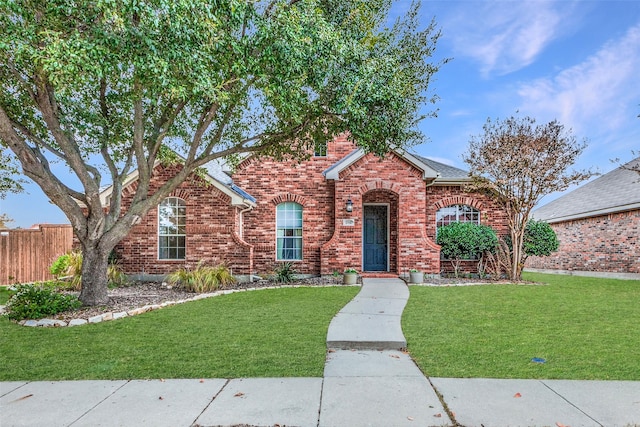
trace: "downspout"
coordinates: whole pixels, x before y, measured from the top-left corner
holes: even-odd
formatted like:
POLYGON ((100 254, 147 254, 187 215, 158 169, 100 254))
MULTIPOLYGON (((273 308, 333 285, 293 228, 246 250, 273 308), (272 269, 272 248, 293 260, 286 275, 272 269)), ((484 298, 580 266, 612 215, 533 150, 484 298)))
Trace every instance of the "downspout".
POLYGON ((244 209, 239 212, 239 234, 242 239, 244 239, 244 227, 243 214, 247 212, 252 210, 254 208, 248 203, 247 202, 247 200, 243 200, 243 203, 247 203, 247 208, 244 209))
MULTIPOLYGON (((247 203, 246 199, 242 201, 248 206, 244 209, 242 209, 239 213, 239 234, 240 238, 244 240, 244 225, 243 214, 252 210, 253 208, 252 204, 247 203)), ((253 281, 253 276, 252 271, 249 271, 249 282, 252 283, 253 281)))

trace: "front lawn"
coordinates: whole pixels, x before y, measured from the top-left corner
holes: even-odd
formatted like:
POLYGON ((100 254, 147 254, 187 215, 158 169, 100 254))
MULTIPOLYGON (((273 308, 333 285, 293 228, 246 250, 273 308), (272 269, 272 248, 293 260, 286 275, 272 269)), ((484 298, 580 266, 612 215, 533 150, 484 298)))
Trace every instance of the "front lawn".
POLYGON ((2 285, 1 287, 0 285, 0 305, 5 305, 9 298, 10 294, 10 293, 7 286, 2 285))
POLYGON ((426 375, 437 377, 459 377, 634 380, 640 380, 640 281, 632 281, 556 275, 525 274, 525 280, 545 283, 545 285, 496 285, 457 287, 411 287, 411 296, 403 315, 403 329, 408 342, 408 350, 426 375), (533 363, 532 358, 544 358, 546 363, 533 363))
POLYGON ((307 288, 287 288, 237 293, 188 303, 116 321, 66 328, 34 328, 17 326, 4 318, 0 319, 0 353, 2 357, 0 380, 65 380, 98 379, 188 378, 289 377, 322 377, 326 354, 326 336, 329 323, 336 313, 356 295, 358 287, 311 287, 307 288))

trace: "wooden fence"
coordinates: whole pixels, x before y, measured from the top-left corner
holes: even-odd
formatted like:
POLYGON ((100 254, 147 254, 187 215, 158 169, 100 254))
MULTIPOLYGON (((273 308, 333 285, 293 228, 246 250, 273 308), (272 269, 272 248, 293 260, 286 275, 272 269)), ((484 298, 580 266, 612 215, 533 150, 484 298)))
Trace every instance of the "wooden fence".
POLYGON ((0 285, 48 280, 53 278, 49 271, 49 267, 56 258, 72 249, 73 233, 71 225, 51 225, 45 224, 33 229, 13 229, 0 231, 0 285))

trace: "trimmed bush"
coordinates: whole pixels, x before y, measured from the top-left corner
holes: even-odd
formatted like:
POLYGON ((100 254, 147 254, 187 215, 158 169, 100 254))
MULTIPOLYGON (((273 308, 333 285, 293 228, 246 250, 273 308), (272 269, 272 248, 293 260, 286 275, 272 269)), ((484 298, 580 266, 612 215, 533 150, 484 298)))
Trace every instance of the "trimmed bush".
POLYGON ((454 274, 458 278, 461 262, 463 260, 482 259, 484 252, 494 252, 498 243, 497 236, 494 230, 490 227, 468 222, 456 222, 438 228, 437 238, 437 242, 441 247, 441 253, 444 258, 450 260, 454 268, 454 274))
POLYGON ((558 250, 559 243, 555 232, 549 224, 543 221, 529 220, 526 225, 523 246, 525 255, 530 256, 548 256, 553 252, 558 250))
POLYGON ((82 304, 75 295, 68 295, 57 292, 53 287, 38 286, 31 284, 25 285, 17 285, 15 293, 9 299, 5 308, 7 318, 17 321, 27 319, 39 319, 48 316, 55 315, 62 312, 79 308, 82 304))

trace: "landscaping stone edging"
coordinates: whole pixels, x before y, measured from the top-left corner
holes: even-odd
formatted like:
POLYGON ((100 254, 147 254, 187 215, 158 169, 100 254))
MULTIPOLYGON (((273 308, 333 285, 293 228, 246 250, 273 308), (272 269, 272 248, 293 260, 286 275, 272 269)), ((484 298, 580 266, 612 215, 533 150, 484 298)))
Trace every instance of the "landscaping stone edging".
MULTIPOLYGON (((22 320, 17 323, 21 326, 34 327, 70 327, 98 323, 130 317, 152 311, 158 310, 167 307, 208 298, 242 292, 271 289, 292 288, 299 288, 303 287, 307 288, 316 287, 341 287, 350 285, 339 285, 332 284, 328 285, 320 285, 310 286, 302 285, 280 286, 272 286, 224 290, 208 293, 199 294, 191 298, 174 301, 168 301, 158 304, 151 304, 121 312, 108 312, 85 319, 81 318, 73 319, 68 322, 62 320, 45 318, 36 320, 22 320)), ((361 286, 359 284, 350 286, 361 286)))

